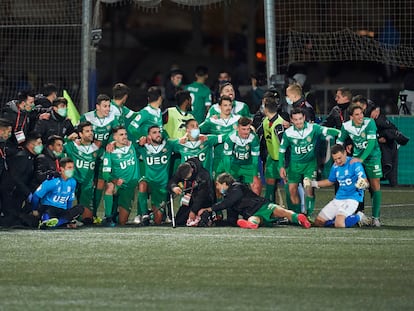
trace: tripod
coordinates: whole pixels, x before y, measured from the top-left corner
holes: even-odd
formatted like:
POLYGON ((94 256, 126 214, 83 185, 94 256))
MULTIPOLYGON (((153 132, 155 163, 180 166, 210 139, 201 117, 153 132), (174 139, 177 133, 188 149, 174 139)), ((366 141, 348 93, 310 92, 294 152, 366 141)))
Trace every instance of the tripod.
POLYGON ((407 95, 404 94, 399 96, 400 97, 400 101, 399 114, 407 115, 411 115, 411 113, 406 103, 407 95))

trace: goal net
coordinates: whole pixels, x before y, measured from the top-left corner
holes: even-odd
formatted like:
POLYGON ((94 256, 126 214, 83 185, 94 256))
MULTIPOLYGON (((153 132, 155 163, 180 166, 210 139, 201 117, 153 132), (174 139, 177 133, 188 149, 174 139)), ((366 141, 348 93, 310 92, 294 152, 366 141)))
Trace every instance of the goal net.
POLYGON ((407 67, 414 67, 414 6, 412 0, 395 0, 391 1, 377 0, 338 0, 334 1, 308 0, 275 1, 277 44, 277 55, 278 67, 297 62, 326 61, 371 61, 391 65, 407 67))
POLYGON ((80 85, 81 59, 82 0, 56 0, 52 1, 40 0, 1 0, 0 5, 0 101, 2 105, 9 100, 14 99, 18 91, 30 88, 40 93, 44 84, 49 83, 55 83, 61 92, 57 95, 62 95, 62 90, 67 89, 74 102, 78 102, 80 85))

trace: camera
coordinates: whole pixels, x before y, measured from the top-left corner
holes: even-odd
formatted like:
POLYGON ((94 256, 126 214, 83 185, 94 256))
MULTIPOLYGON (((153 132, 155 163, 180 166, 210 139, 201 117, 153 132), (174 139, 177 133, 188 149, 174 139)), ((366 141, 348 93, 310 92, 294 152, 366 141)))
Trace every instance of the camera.
POLYGON ((93 29, 91 32, 91 43, 96 46, 98 44, 102 38, 102 29, 93 29))

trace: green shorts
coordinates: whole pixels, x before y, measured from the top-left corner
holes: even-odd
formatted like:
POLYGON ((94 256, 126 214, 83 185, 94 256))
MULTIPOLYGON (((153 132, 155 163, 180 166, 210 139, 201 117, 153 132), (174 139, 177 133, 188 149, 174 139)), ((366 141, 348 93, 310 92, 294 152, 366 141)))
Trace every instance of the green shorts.
POLYGON ((166 203, 168 199, 168 192, 166 183, 165 185, 164 185, 157 182, 151 181, 144 177, 142 177, 139 182, 145 181, 147 184, 147 192, 150 193, 151 203, 151 205, 156 207, 158 208, 161 204, 162 203, 166 203))
POLYGON ((266 203, 257 210, 253 215, 253 216, 260 217, 263 223, 263 225, 268 225, 268 224, 273 222, 274 219, 273 214, 274 210, 279 207, 275 204, 271 203, 266 203))
POLYGON ((265 170, 265 178, 270 179, 280 179, 280 175, 278 167, 279 160, 273 160, 269 154, 266 159, 265 170))
POLYGON ((380 159, 370 158, 372 159, 366 160, 363 162, 363 166, 365 170, 366 174, 368 178, 380 178, 384 175, 382 173, 382 168, 381 159, 380 159))
POLYGON ((316 179, 317 173, 317 164, 316 159, 312 161, 307 163, 303 163, 291 162, 287 170, 287 175, 288 183, 291 184, 296 184, 302 182, 303 178, 316 179))
POLYGON ((131 212, 132 206, 132 205, 134 198, 136 186, 136 181, 135 183, 131 183, 125 186, 123 184, 122 187, 118 188, 116 195, 117 197, 118 206, 120 206, 129 212, 131 212))
POLYGON ((248 184, 252 184, 254 179, 254 176, 258 176, 258 173, 257 168, 253 170, 251 165, 247 165, 249 166, 239 166, 235 167, 233 166, 230 171, 231 175, 236 179, 244 183, 248 184))

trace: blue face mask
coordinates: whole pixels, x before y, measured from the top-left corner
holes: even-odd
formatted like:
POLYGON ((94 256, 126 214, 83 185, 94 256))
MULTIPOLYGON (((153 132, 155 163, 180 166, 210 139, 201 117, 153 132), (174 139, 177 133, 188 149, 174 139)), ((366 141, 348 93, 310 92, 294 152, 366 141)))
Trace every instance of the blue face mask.
POLYGON ((288 97, 285 98, 288 105, 293 105, 293 101, 288 97))
POLYGON ((197 129, 192 129, 190 132, 190 134, 193 139, 197 139, 199 137, 200 133, 200 132, 199 128, 195 128, 197 129))
POLYGON ((227 189, 222 188, 221 190, 220 188, 220 192, 222 195, 226 195, 227 191, 227 189))

